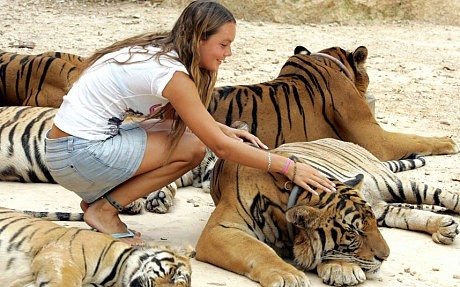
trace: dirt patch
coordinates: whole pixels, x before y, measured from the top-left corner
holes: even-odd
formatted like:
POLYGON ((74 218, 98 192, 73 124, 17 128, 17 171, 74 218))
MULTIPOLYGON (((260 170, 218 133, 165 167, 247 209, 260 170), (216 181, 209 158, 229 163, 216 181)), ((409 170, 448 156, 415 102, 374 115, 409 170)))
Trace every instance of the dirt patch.
MULTIPOLYGON (((231 0, 221 0, 220 2, 233 11, 236 17, 250 21, 268 21, 280 23, 298 24, 315 23, 330 23, 353 24, 365 22, 411 20, 422 21, 435 24, 460 25, 460 17, 457 16, 460 9, 460 2, 456 0, 408 0, 404 1, 386 0, 328 0, 322 1, 300 0, 269 1, 263 0, 243 0, 239 1, 231 0)), ((183 7, 191 1, 185 0, 165 0, 161 2, 163 7, 183 7)))

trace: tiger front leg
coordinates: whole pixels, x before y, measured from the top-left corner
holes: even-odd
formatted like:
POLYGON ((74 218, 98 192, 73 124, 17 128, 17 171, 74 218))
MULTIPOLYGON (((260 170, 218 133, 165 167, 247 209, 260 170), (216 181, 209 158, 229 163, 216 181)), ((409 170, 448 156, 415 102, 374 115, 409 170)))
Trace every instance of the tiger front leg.
POLYGON ((180 266, 175 270, 174 275, 171 281, 175 285, 173 286, 184 287, 190 287, 191 285, 191 270, 188 266, 184 265, 183 265, 181 266, 180 266))
POLYGON ((459 225, 452 216, 438 214, 428 211, 415 209, 399 204, 386 204, 384 205, 374 206, 373 209, 378 219, 378 226, 385 226, 409 230, 425 232, 432 235, 433 242, 444 244, 452 244, 459 231, 458 229, 459 225))
POLYGON ((322 279, 324 283, 333 286, 351 286, 359 284, 366 280, 366 276, 363 270, 356 264, 347 262, 337 261, 328 261, 322 263, 317 266, 317 272, 318 276, 322 279))
POLYGON ((434 155, 455 154, 459 152, 459 148, 452 138, 448 137, 427 137, 410 134, 394 133, 384 131, 382 148, 384 156, 381 157, 377 156, 382 160, 405 158, 411 154, 428 155, 434 155))
POLYGON ((249 278, 260 283, 264 287, 306 287, 310 286, 309 280, 305 273, 297 269, 280 258, 269 246, 253 237, 234 224, 216 225, 211 227, 209 221, 199 239, 196 249, 196 259, 207 262, 233 272, 244 275, 249 278))
POLYGON ((335 119, 339 127, 339 131, 340 135, 343 140, 355 143, 369 151, 381 161, 387 161, 396 159, 407 158, 410 154, 429 155, 454 154, 459 152, 459 148, 455 142, 449 137, 428 137, 411 134, 392 132, 384 130, 372 115, 370 110, 363 99, 358 99, 359 95, 354 89, 344 89, 344 85, 338 82, 331 85, 331 89, 336 93, 342 96, 334 100, 338 108, 335 114, 335 119), (347 104, 350 98, 356 101, 354 105, 347 104))

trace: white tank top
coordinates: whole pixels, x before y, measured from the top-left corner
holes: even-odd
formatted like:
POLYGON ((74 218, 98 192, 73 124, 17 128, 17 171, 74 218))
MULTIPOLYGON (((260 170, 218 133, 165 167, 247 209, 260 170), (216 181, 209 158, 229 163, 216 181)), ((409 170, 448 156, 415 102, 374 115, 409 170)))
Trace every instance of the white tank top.
MULTIPOLYGON (((63 131, 78 137, 90 140, 103 140, 117 134, 119 127, 129 112, 141 115, 147 115, 166 105, 169 101, 162 96, 162 92, 177 70, 188 74, 187 70, 183 64, 164 55, 159 58, 151 57, 160 49, 155 47, 148 47, 148 54, 134 53, 127 64, 118 64, 114 59, 120 62, 126 61, 129 56, 129 48, 124 48, 118 51, 105 55, 88 68, 73 85, 66 96, 54 119, 55 125, 63 131)), ((146 51, 140 47, 133 47, 130 51, 146 51)), ((177 58, 176 51, 168 54, 177 58)))

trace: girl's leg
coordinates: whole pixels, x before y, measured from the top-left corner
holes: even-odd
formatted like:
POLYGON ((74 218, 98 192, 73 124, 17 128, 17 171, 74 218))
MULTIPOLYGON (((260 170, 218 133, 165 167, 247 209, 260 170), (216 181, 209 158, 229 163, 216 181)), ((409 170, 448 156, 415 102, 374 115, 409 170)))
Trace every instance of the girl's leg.
MULTIPOLYGON (((147 133, 147 141, 146 150, 140 166, 132 178, 121 184, 115 188, 110 192, 110 197, 123 206, 156 190, 172 182, 188 171, 197 166, 201 161, 205 154, 205 146, 195 135, 189 132, 185 132, 178 144, 177 148, 173 151, 168 162, 164 163, 169 153, 169 127, 167 122, 163 124, 152 127, 145 125, 147 133)), ((118 215, 118 210, 113 207, 105 198, 91 204, 86 210, 84 216, 85 222, 92 227, 106 234, 123 233, 127 231, 125 226, 121 221, 118 215)), ((133 244, 139 244, 141 240, 138 238, 127 238, 123 241, 133 244)))

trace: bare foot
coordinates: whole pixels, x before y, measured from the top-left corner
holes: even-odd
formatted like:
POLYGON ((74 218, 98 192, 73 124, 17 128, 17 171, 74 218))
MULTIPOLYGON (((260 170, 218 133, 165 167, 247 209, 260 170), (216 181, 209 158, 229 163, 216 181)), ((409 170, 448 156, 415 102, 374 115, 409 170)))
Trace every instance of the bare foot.
MULTIPOLYGON (((90 205, 86 202, 82 200, 80 203, 80 208, 81 208, 83 212, 87 212, 86 211, 89 207, 90 205)), ((141 237, 141 233, 140 232, 133 229, 128 229, 133 233, 134 233, 135 236, 140 237, 141 237)), ((127 227, 126 223, 125 225, 124 223, 125 227, 126 229, 127 227)))
MULTIPOLYGON (((126 225, 119 219, 118 212, 106 199, 102 199, 97 201, 90 205, 86 204, 81 204, 82 210, 84 207, 84 220, 88 225, 92 227, 98 231, 106 234, 127 233, 128 231, 126 225)), ((144 245, 145 241, 136 234, 134 237, 120 238, 119 240, 127 243, 133 245, 144 245)))

